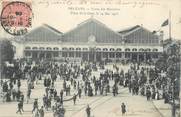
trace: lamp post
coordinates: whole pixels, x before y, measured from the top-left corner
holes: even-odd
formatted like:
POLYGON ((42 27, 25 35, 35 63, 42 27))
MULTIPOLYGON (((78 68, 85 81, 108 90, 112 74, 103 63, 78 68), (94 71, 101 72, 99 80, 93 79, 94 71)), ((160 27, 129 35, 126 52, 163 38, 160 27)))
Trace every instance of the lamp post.
POLYGON ((172 107, 172 117, 175 117, 175 110, 176 112, 175 105, 175 78, 172 82, 173 85, 172 90, 172 102, 173 100, 172 107))

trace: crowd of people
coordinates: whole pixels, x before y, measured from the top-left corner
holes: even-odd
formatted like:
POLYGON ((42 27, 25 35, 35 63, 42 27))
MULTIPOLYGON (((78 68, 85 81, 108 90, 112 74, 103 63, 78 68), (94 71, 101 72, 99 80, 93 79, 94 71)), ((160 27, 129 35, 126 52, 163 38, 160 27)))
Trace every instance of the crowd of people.
MULTIPOLYGON (((123 70, 119 65, 113 64, 113 68, 104 68, 104 65, 95 63, 85 62, 78 63, 68 62, 61 63, 57 62, 49 61, 17 61, 13 63, 13 66, 7 66, 4 70, 5 77, 8 79, 4 80, 1 80, 2 89, 3 93, 3 101, 9 102, 12 101, 18 101, 18 108, 17 113, 23 114, 21 113, 24 112, 23 106, 25 102, 28 103, 31 99, 31 95, 32 91, 35 87, 35 85, 39 85, 39 81, 42 80, 43 82, 43 86, 45 90, 44 94, 41 99, 34 99, 32 113, 37 117, 44 117, 46 111, 52 110, 54 117, 64 117, 66 110, 64 107, 64 102, 69 101, 73 101, 73 105, 76 105, 77 98, 81 99, 82 95, 91 97, 98 95, 106 96, 111 94, 114 96, 118 96, 120 87, 128 88, 130 93, 133 95, 139 95, 146 96, 147 100, 155 99, 160 100, 158 99, 165 98, 165 103, 169 103, 170 93, 167 86, 167 82, 164 78, 160 76, 160 71, 152 66, 143 66, 137 63, 129 65, 131 67, 127 70, 123 70), (21 81, 26 79, 27 83, 27 90, 25 94, 21 90, 21 81), (63 84, 60 91, 55 87, 55 82, 58 80, 62 80, 63 84), (100 70, 98 77, 92 72, 100 70), (39 101, 43 101, 43 105, 39 106, 39 101), (71 94, 73 90, 76 93, 71 94)), ((90 117, 91 113, 91 107, 88 105, 85 111, 88 117, 90 117)), ((126 105, 122 102, 121 108, 123 115, 126 111, 126 105)))

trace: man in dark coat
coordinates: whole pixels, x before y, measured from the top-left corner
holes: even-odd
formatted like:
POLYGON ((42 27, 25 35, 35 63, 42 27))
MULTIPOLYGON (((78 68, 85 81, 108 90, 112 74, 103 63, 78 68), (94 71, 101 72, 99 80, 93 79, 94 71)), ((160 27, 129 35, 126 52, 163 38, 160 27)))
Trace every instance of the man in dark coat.
POLYGON ((122 114, 123 116, 126 112, 126 106, 123 102, 121 106, 122 114))
POLYGON ((78 92, 79 98, 81 98, 82 89, 80 88, 79 87, 78 92))
POLYGON ((149 88, 147 88, 146 93, 147 100, 150 100, 151 94, 151 92, 149 88))
POLYGON ((16 113, 20 112, 21 115, 23 110, 24 112, 23 107, 23 101, 20 101, 18 104, 18 109, 16 113))
POLYGON ((90 117, 91 113, 91 109, 88 104, 86 109, 87 117, 90 117))
POLYGON ((36 110, 34 109, 38 109, 38 99, 35 99, 34 103, 33 104, 33 108, 32 113, 36 110))
POLYGON ((77 96, 74 94, 73 98, 74 106, 76 104, 76 100, 77 96))

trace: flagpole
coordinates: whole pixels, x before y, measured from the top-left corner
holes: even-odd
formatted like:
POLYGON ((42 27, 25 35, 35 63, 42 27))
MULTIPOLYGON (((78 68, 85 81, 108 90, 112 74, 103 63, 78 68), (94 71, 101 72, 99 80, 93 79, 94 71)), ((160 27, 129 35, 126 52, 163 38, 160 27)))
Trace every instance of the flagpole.
POLYGON ((171 32, 171 11, 169 9, 169 39, 171 40, 172 39, 171 32))
MULTIPOLYGON (((175 90, 175 81, 173 81, 173 85, 172 89, 173 87, 172 92, 173 90, 172 95, 172 102, 173 100, 172 105, 172 117, 175 117, 176 115, 175 111, 176 113, 175 103, 175 94, 174 96, 175 92, 174 94, 175 90)), ((169 40, 172 41, 171 30, 171 12, 169 9, 169 40)))

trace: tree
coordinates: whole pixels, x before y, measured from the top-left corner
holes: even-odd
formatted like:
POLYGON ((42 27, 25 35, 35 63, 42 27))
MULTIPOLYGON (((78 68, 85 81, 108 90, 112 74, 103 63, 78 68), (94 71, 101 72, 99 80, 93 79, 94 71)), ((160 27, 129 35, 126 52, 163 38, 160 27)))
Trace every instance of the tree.
POLYGON ((4 39, 0 41, 0 52, 1 56, 0 57, 1 57, 1 61, 2 63, 6 61, 12 62, 11 61, 13 60, 14 56, 14 52, 12 43, 8 40, 4 39))
POLYGON ((12 61, 14 57, 14 52, 12 43, 8 40, 7 39, 3 39, 3 41, 1 38, 0 43, 0 67, 1 77, 5 76, 4 75, 4 72, 7 71, 6 66, 5 68, 5 63, 6 61, 11 62, 12 62, 12 61))

